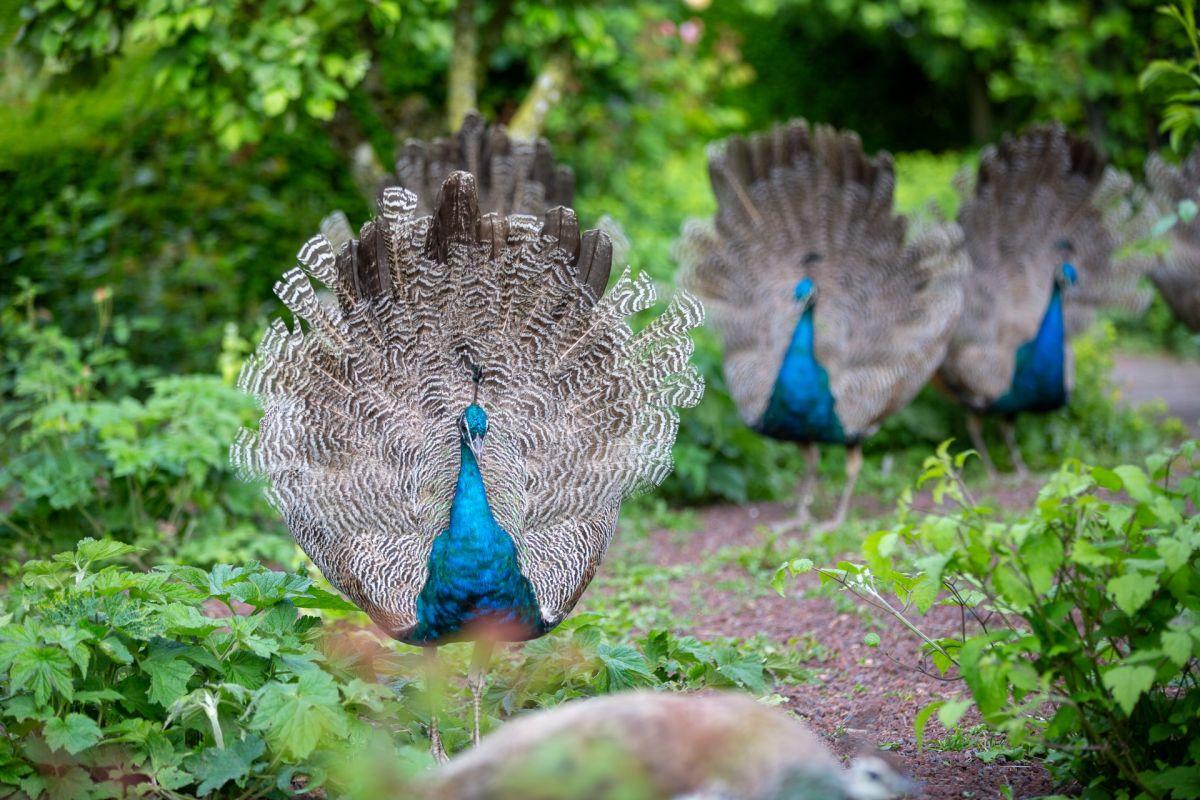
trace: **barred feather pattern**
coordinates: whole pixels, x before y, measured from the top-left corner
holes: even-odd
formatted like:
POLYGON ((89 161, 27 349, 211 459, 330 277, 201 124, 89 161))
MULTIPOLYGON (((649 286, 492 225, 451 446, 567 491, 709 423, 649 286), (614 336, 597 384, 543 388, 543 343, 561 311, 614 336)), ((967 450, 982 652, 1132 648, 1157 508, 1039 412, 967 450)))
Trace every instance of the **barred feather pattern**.
MULTIPOLYGON (((1170 249, 1158 258, 1150 273, 1151 279, 1174 314, 1193 331, 1200 332, 1200 215, 1188 220, 1178 219, 1167 234, 1170 249)), ((1179 203, 1183 201, 1200 202, 1200 145, 1179 166, 1173 166, 1156 153, 1148 157, 1145 168, 1147 183, 1152 196, 1156 215, 1161 218, 1176 212, 1179 203)))
POLYGON ((792 333, 802 313, 793 291, 802 278, 811 278, 818 289, 814 308, 816 357, 828 373, 838 415, 849 440, 868 436, 887 416, 906 405, 929 378, 942 357, 962 304, 962 279, 966 268, 961 233, 955 223, 932 224, 906 241, 907 220, 893 212, 894 171, 890 154, 867 157, 856 134, 798 120, 747 139, 736 137, 714 147, 709 154, 710 175, 719 208, 713 220, 687 222, 676 253, 683 266, 682 285, 700 297, 724 342, 724 369, 730 391, 744 421, 754 426, 765 412, 792 333))
POLYGON ((514 140, 502 124, 487 125, 479 112, 471 111, 466 117, 454 138, 425 141, 410 138, 401 148, 396 161, 394 174, 385 181, 385 186, 400 186, 414 192, 418 198, 417 215, 431 214, 430 206, 444 180, 455 170, 471 172, 477 178, 480 207, 485 212, 494 212, 502 215, 525 214, 542 217, 548 209, 559 206, 570 207, 573 201, 575 183, 573 171, 569 167, 555 163, 551 147, 543 137, 530 141, 514 140))
MULTIPOLYGON (((1063 290, 1067 332, 1072 335, 1089 326, 1098 307, 1109 305, 1139 305, 1137 278, 1144 266, 1137 260, 1119 262, 1113 258, 1122 231, 1129 232, 1139 224, 1121 194, 1128 189, 1119 173, 1106 169, 1101 156, 1089 142, 1070 135, 1060 124, 1034 126, 1017 137, 1005 135, 998 145, 984 148, 975 178, 960 187, 964 195, 958 220, 964 232, 970 265, 964 309, 938 376, 954 396, 971 408, 982 411, 1009 389, 1018 349, 1036 336, 1062 263, 1069 260, 1077 269, 1078 283, 1063 290)), ((1068 382, 1073 371, 1068 363, 1068 382)))
POLYGON ((692 345, 688 331, 702 322, 701 305, 678 292, 662 315, 635 334, 625 319, 656 302, 651 281, 625 274, 601 297, 578 274, 601 248, 603 235, 590 231, 580 237, 570 209, 558 209, 554 236, 530 216, 479 215, 473 177, 461 171, 448 178, 432 216, 419 217, 417 196, 398 187, 383 192, 380 215, 336 251, 324 234, 311 239, 299 252, 299 265, 276 283, 276 294, 303 324, 274 321, 240 377, 241 388, 260 397, 264 412, 258 431, 242 430, 231 451, 240 474, 268 479, 270 495, 296 539, 331 582, 401 640, 416 622, 415 600, 427 577, 427 561, 434 538, 447 527, 460 458, 456 420, 477 389, 469 365, 479 366, 478 401, 489 415, 489 431, 478 459, 494 517, 516 542, 521 569, 533 586, 545 620, 553 626, 568 613, 595 572, 614 533, 621 499, 658 484, 672 469, 671 450, 678 424, 676 408, 695 405, 702 397, 702 380, 689 363, 692 345), (336 302, 320 302, 313 281, 328 287, 336 302))

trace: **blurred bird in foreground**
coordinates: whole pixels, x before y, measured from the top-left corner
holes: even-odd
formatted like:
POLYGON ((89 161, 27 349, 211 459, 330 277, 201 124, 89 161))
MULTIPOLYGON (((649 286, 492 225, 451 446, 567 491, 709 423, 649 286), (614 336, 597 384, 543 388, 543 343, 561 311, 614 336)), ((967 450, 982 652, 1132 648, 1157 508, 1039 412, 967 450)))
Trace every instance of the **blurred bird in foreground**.
POLYGON ((764 706, 745 695, 718 693, 695 695, 638 691, 570 702, 513 720, 432 775, 425 795, 432 800, 661 800, 888 800, 915 790, 913 784, 882 754, 862 756, 844 770, 829 750, 802 723, 781 710, 764 706))
POLYGON ((971 270, 966 286, 966 302, 938 376, 940 385, 969 410, 968 427, 974 446, 991 476, 996 472, 983 438, 982 415, 1000 417, 1002 433, 1018 473, 1027 472, 1015 439, 1013 419, 1022 412, 1050 412, 1066 405, 1073 379, 1069 338, 1089 325, 1097 309, 1105 305, 1145 305, 1136 283, 1144 267, 1141 259, 1115 261, 1120 231, 1129 220, 1121 197, 1129 185, 1128 177, 1106 168, 1094 146, 1056 124, 1035 126, 1017 137, 1005 136, 998 145, 984 149, 973 185, 961 186, 965 196, 958 219, 965 235, 971 270))
POLYGON ((846 485, 829 528, 844 520, 862 462, 861 443, 891 414, 904 407, 927 382, 941 360, 962 305, 962 282, 966 268, 961 232, 954 223, 935 224, 906 239, 907 221, 893 211, 894 168, 889 154, 867 157, 856 134, 798 121, 745 139, 736 136, 710 150, 709 169, 719 209, 712 223, 690 222, 677 250, 684 267, 681 283, 700 297, 723 338, 725 381, 743 419, 754 429, 773 438, 806 444, 808 463, 793 527, 807 523, 822 443, 846 446, 846 485))
MULTIPOLYGON (((539 638, 565 619, 594 575, 615 532, 621 499, 660 482, 669 473, 678 420, 675 408, 697 404, 704 386, 689 364, 692 345, 687 331, 703 320, 699 303, 680 293, 663 314, 635 335, 625 319, 655 302, 651 281, 624 274, 605 295, 612 247, 601 232, 580 233, 571 209, 551 209, 542 223, 530 216, 480 214, 474 177, 455 171, 442 185, 431 216, 418 216, 415 194, 395 187, 381 193, 380 215, 338 248, 320 234, 300 250, 299 263, 274 288, 302 325, 275 320, 242 374, 240 386, 260 398, 265 412, 258 432, 242 431, 231 452, 242 474, 268 478, 271 496, 297 541, 326 577, 394 638, 426 648, 433 661, 439 644, 467 640, 477 642, 470 678, 477 741, 484 674, 493 643, 539 638), (329 288, 329 296, 318 295, 312 280, 329 288)), ((429 728, 434 756, 445 758, 435 716, 429 728)))

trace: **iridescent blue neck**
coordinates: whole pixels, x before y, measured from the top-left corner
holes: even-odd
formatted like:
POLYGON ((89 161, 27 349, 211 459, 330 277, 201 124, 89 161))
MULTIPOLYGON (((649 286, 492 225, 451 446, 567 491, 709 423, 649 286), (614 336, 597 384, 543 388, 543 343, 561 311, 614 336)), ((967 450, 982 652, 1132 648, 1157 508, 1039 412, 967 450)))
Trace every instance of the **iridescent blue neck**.
POLYGON ((1066 338, 1064 320, 1062 290, 1057 280, 1035 338, 1022 345, 1017 351, 1014 371, 1009 390, 988 408, 988 413, 1010 415, 1026 411, 1048 412, 1063 407, 1067 402, 1065 359, 1066 338))
POLYGON ((788 441, 845 443, 845 434, 835 409, 835 400, 830 389, 828 374, 816 358, 814 304, 807 294, 801 301, 806 303, 806 307, 794 330, 782 363, 766 410, 755 429, 770 437, 788 441))
POLYGON ((532 586, 520 570, 517 550, 513 539, 496 521, 491 510, 477 458, 464 436, 460 445, 460 466, 448 525, 434 540, 428 562, 428 578, 417 600, 418 624, 407 640, 419 644, 434 644, 478 637, 482 626, 490 630, 485 634, 501 640, 520 640, 540 635, 546 631, 532 586))

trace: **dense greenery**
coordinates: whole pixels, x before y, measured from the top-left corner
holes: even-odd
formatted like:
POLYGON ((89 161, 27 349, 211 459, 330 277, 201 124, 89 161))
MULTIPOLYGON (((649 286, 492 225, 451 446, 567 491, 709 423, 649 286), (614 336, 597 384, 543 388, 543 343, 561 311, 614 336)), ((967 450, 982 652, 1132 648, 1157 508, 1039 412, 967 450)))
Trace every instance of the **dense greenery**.
MULTIPOLYGON (((374 180, 402 138, 444 134, 467 103, 527 134, 544 132, 580 177, 576 205, 586 225, 611 216, 633 245, 624 257, 669 292, 677 268, 671 251, 684 220, 713 211, 704 151, 711 140, 797 115, 860 131, 868 148, 896 150, 897 205, 916 221, 956 211, 952 177, 1002 132, 1054 117, 1095 138, 1117 164, 1137 174, 1147 150, 1165 145, 1180 154, 1198 137, 1200 60, 1192 0, 1154 12, 1158 0, 867 0, 635 0, 625 4, 496 0, 270 0, 266 3, 165 0, 15 0, 0 17, 0 466, 0 797, 166 796, 283 797, 304 789, 365 797, 398 796, 426 765, 428 702, 416 650, 383 641, 313 573, 256 487, 239 481, 227 462, 228 443, 258 412, 234 387, 241 360, 279 307, 270 288, 331 209, 365 221, 374 180)), ((615 554, 575 614, 551 635, 498 657, 485 700, 485 730, 518 711, 638 685, 665 689, 740 688, 767 699, 783 684, 812 678, 802 663, 824 657, 820 640, 695 639, 674 610, 678 585, 735 564, 752 579, 737 591, 760 592, 781 557, 790 559, 778 579, 861 547, 866 559, 824 572, 874 601, 897 594, 921 608, 946 605, 989 627, 926 636, 932 670, 964 678, 964 694, 925 711, 951 728, 973 704, 988 725, 1104 794, 1129 786, 1155 797, 1196 798, 1197 730, 1196 454, 1192 449, 1135 463, 1184 434, 1177 425, 1121 404, 1110 375, 1116 348, 1166 349, 1194 359, 1198 345, 1159 300, 1145 318, 1107 320, 1075 342, 1076 388, 1068 410, 1019 420, 1018 438, 1033 469, 1055 472, 1032 510, 1010 518, 975 501, 979 470, 946 452, 924 463, 940 441, 966 439, 961 410, 930 387, 867 442, 862 488, 889 503, 916 475, 954 506, 926 518, 908 509, 864 542, 862 521, 816 541, 768 539, 678 567, 647 566, 634 551, 615 554)), ((659 492, 626 508, 621 539, 635 543, 651 525, 694 526, 696 503, 786 498, 801 468, 798 448, 765 440, 742 425, 723 383, 716 337, 700 331, 696 359, 709 384, 703 405, 682 415, 675 472, 659 492)), ((468 744, 469 697, 460 682, 449 683, 441 725, 451 751, 468 744)), ((829 487, 840 486, 841 456, 834 451, 821 465, 829 487)), ((466 648, 448 647, 448 673, 466 672, 466 648)))
MULTIPOLYGON (((931 491, 939 513, 902 510, 897 526, 872 534, 863 544, 864 561, 820 569, 823 580, 841 585, 879 610, 895 616, 922 639, 930 670, 964 681, 967 696, 936 701, 916 717, 918 739, 933 714, 950 729, 974 703, 984 721, 1019 746, 1035 745, 1050 751, 1048 763, 1075 778, 1090 797, 1194 798, 1200 795, 1200 550, 1200 525, 1193 511, 1200 500, 1200 456, 1194 441, 1180 449, 1149 458, 1145 467, 1124 465, 1108 468, 1070 461, 1043 486, 1033 511, 1008 520, 975 498, 959 473, 968 454, 952 457, 945 446, 927 460, 916 488, 931 491), (937 606, 952 608, 962 621, 948 634, 934 632, 919 617, 937 606)), ((799 558, 782 566, 775 581, 782 589, 787 575, 813 569, 812 560, 799 558)))

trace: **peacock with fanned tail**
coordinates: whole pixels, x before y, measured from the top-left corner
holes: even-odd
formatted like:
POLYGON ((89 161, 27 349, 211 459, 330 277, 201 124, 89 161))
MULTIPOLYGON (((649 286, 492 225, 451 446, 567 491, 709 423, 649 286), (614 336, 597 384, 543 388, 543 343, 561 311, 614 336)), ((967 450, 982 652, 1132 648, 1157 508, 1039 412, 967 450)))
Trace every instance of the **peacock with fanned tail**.
POLYGON ((1067 405, 1072 379, 1070 337, 1090 324, 1098 308, 1108 305, 1143 308, 1146 298, 1136 285, 1144 267, 1141 259, 1116 260, 1113 254, 1125 236, 1132 236, 1137 220, 1125 200, 1130 187, 1128 176, 1108 168, 1092 144, 1068 133, 1060 124, 1033 126, 1018 137, 1008 136, 982 152, 973 187, 966 184, 958 219, 965 235, 971 270, 966 286, 966 303, 938 376, 940 385, 969 410, 968 431, 990 475, 996 472, 983 438, 982 416, 1000 417, 1002 432, 1017 472, 1026 472, 1014 434, 1013 419, 1022 412, 1050 412, 1067 405))
MULTIPOLYGON (((621 499, 659 483, 670 471, 678 408, 697 404, 704 385, 689 363, 692 346, 688 331, 703 320, 699 303, 679 292, 662 315, 635 334, 625 319, 655 302, 652 282, 625 274, 604 294, 613 254, 607 236, 595 230, 581 234, 571 209, 553 208, 542 223, 529 216, 480 213, 474 177, 457 171, 444 182, 430 216, 419 216, 417 195, 399 187, 382 192, 379 216, 337 249, 321 234, 307 243, 275 291, 304 326, 274 321, 242 375, 241 386, 261 399, 264 412, 258 432, 242 431, 231 452, 242 474, 267 477, 270 494, 297 541, 326 577, 394 638, 435 651, 441 643, 469 640, 477 642, 470 678, 477 740, 484 671, 492 643, 540 637, 563 621, 593 577, 615 532, 621 499), (330 290, 319 294, 312 279, 330 290)), ((435 716, 431 725, 432 750, 444 758, 435 716)))
POLYGON ((1180 164, 1174 167, 1155 152, 1148 158, 1145 167, 1146 179, 1157 213, 1163 217, 1174 214, 1176 220, 1167 233, 1168 249, 1150 269, 1150 277, 1174 315, 1193 332, 1200 332, 1200 214, 1196 214, 1196 205, 1200 200, 1200 145, 1180 164))
POLYGON ((954 223, 933 224, 905 241, 907 221, 893 211, 894 172, 889 154, 867 157, 856 134, 799 121, 747 138, 734 137, 710 150, 709 171, 719 210, 711 222, 688 222, 677 252, 684 265, 682 284, 700 297, 723 338, 725 381, 744 421, 765 436, 807 445, 807 470, 801 486, 797 516, 787 527, 807 522, 821 443, 847 446, 847 480, 830 527, 844 520, 862 461, 860 445, 890 415, 907 404, 929 378, 942 357, 962 304, 962 279, 965 269, 961 232, 954 223))

